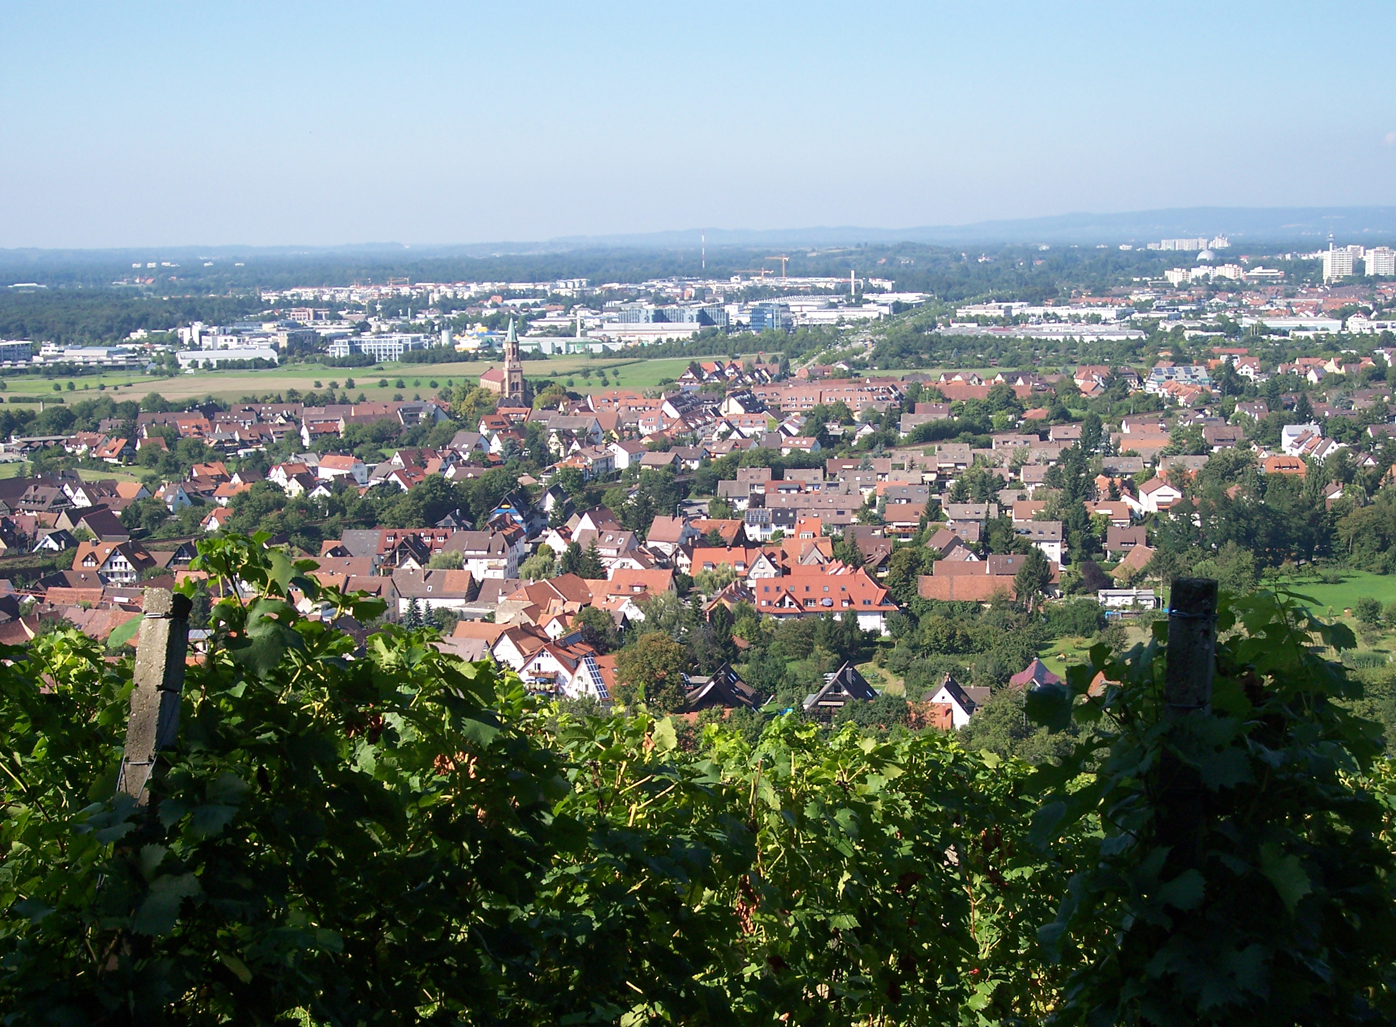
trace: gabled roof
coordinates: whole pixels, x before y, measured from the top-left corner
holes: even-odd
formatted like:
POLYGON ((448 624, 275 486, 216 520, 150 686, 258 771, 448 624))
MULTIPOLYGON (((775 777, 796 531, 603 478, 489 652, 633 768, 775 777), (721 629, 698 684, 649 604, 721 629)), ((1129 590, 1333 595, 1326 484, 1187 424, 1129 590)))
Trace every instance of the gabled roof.
POLYGON ((351 471, 363 463, 357 457, 337 454, 329 454, 321 457, 317 467, 335 470, 351 471))
POLYGON ((1040 659, 1034 657, 1027 667, 1009 679, 1009 685, 1015 687, 1026 687, 1036 684, 1062 684, 1062 679, 1047 668, 1040 659))
POLYGON ((758 704, 755 690, 745 683, 725 660, 710 676, 683 674, 686 687, 685 708, 689 712, 714 707, 734 708, 739 707, 753 708, 758 704))
POLYGON ((990 689, 986 687, 962 686, 951 674, 947 673, 938 688, 933 694, 938 694, 941 690, 945 691, 952 702, 959 706, 966 715, 972 715, 990 696, 990 689))
POLYGON ((806 711, 822 707, 841 707, 850 701, 869 701, 877 697, 877 693, 867 682, 850 662, 846 662, 837 670, 825 675, 823 686, 816 692, 806 697, 803 704, 806 711))
POLYGON ((392 581, 401 598, 442 599, 468 599, 472 591, 473 579, 471 572, 464 570, 429 569, 420 571, 398 569, 393 572, 392 581))

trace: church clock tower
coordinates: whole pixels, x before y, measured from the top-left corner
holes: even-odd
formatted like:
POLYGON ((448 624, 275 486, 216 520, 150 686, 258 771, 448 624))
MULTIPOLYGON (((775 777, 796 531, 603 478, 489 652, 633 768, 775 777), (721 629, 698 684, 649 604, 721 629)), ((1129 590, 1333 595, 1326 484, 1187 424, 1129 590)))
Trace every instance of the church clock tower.
POLYGON ((524 376, 514 320, 511 318, 503 345, 504 363, 504 397, 523 403, 527 402, 527 386, 524 376))

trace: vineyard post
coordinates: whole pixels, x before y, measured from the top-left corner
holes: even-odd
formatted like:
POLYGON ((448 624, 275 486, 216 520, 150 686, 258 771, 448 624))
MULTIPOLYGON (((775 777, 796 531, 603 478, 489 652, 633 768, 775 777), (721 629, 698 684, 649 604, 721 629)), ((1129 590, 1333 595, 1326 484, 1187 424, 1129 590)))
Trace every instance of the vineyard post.
POLYGON ((177 735, 188 639, 188 619, 192 604, 188 597, 163 588, 147 588, 144 593, 143 618, 139 629, 124 753, 117 784, 117 793, 132 796, 140 806, 147 802, 147 784, 154 771, 159 752, 173 743, 177 735))
POLYGON ((1202 823, 1203 786, 1195 770, 1181 761, 1172 743, 1179 739, 1187 717, 1209 716, 1215 657, 1218 584, 1214 579, 1178 578, 1172 582, 1167 646, 1164 717, 1175 724, 1158 761, 1160 786, 1157 811, 1159 838, 1163 844, 1175 846, 1196 834, 1202 823))

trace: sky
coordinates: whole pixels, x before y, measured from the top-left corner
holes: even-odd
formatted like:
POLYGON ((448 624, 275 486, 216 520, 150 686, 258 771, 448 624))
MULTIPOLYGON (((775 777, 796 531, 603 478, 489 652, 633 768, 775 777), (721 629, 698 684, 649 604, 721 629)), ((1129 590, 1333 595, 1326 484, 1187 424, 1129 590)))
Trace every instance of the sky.
POLYGON ((838 225, 896 228, 1051 215, 1200 206, 1396 205, 1396 103, 1391 102, 1389 44, 1396 35, 1396 4, 1248 2, 970 3, 560 3, 366 3, 301 0, 133 4, 0 1, 0 247, 93 248, 168 245, 450 244, 699 228, 774 229, 838 225))

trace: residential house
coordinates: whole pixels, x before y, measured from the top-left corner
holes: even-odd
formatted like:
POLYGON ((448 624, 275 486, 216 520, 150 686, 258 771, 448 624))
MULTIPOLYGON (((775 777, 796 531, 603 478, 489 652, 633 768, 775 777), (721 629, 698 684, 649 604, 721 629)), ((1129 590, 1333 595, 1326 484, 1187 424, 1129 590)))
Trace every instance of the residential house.
POLYGON ((139 580, 144 572, 158 566, 153 557, 139 544, 127 541, 121 543, 89 542, 79 543, 72 564, 72 570, 95 573, 103 584, 132 584, 139 580))
POLYGON ((454 531, 442 546, 441 552, 461 553, 463 569, 470 571, 476 581, 487 578, 516 579, 520 562, 525 552, 526 537, 522 529, 515 528, 512 532, 490 531, 454 531))
POLYGON ((469 570, 409 569, 399 567, 392 572, 391 580, 398 596, 397 615, 404 616, 415 599, 419 612, 424 616, 434 609, 442 608, 459 613, 463 611, 475 592, 475 582, 469 570))
POLYGON ((1166 511, 1183 498, 1183 493, 1179 488, 1155 476, 1139 487, 1139 497, 1122 496, 1122 500, 1141 515, 1166 511))
POLYGON ((542 644, 524 660, 519 669, 520 676, 528 687, 538 691, 575 698, 589 697, 609 703, 611 696, 601 669, 597 662, 595 650, 579 641, 568 645, 550 641, 542 644))
POLYGON ((836 714, 851 702, 872 701, 878 694, 850 662, 845 662, 836 670, 825 675, 823 684, 817 691, 805 697, 802 705, 806 713, 826 723, 832 721, 836 714))
POLYGON ((939 686, 928 700, 933 708, 940 707, 948 709, 949 726, 956 730, 965 726, 974 714, 990 698, 990 688, 981 686, 962 686, 951 674, 947 673, 939 686))
POLYGON ((365 485, 368 480, 368 471, 363 461, 352 455, 329 454, 322 456, 315 470, 316 475, 320 480, 330 481, 341 479, 351 480, 357 485, 365 485))
POLYGON ((827 615, 839 617, 848 612, 854 613, 861 629, 885 633, 885 616, 897 609, 885 590, 862 569, 852 569, 840 563, 824 565, 791 567, 787 575, 763 580, 752 586, 758 613, 779 618, 827 615))
POLYGON ((684 674, 685 692, 685 712, 692 713, 711 708, 743 708, 754 709, 758 704, 756 691, 745 683, 725 660, 711 675, 684 674))

